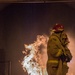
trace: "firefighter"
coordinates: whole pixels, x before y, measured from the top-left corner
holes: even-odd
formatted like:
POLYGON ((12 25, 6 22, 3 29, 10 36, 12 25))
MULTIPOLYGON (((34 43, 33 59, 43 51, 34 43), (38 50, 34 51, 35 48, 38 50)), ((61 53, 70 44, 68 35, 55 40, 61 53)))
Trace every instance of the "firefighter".
POLYGON ((67 46, 69 42, 67 36, 64 32, 64 28, 63 25, 59 24, 57 24, 53 27, 52 32, 53 32, 50 36, 48 41, 47 48, 48 59, 47 64, 47 69, 48 75, 66 75, 67 71, 68 73, 68 69, 69 67, 67 66, 67 62, 70 62, 71 58, 72 60, 72 55, 70 51, 67 46))

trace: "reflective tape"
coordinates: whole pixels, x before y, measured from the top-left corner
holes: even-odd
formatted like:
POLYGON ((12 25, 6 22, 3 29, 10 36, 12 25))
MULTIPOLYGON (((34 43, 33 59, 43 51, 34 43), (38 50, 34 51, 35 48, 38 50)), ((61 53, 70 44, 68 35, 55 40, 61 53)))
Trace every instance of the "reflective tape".
MULTIPOLYGON (((48 60, 48 63, 58 63, 60 61, 56 60, 48 60)), ((67 62, 63 62, 63 65, 67 65, 67 62)))
POLYGON ((48 63, 58 63, 60 61, 54 60, 48 60, 48 63))

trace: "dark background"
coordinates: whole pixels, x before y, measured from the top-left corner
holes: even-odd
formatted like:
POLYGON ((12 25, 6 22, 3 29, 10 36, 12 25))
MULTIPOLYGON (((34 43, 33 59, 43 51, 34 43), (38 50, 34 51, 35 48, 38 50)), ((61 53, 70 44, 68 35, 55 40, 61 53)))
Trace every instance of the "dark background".
MULTIPOLYGON (((66 31, 70 33, 71 33, 71 34, 74 39, 75 35, 75 3, 73 2, 52 2, 48 3, 7 3, 9 4, 5 3, 1 3, 0 6, 0 61, 11 61, 11 75, 27 75, 23 70, 21 64, 20 65, 19 60, 22 60, 24 56, 22 53, 22 52, 24 49, 24 44, 28 44, 32 43, 36 40, 36 36, 39 35, 40 35, 44 34, 49 35, 49 31, 55 23, 60 23, 64 25, 66 31)), ((0 75, 4 75, 6 74, 2 74, 0 75)))

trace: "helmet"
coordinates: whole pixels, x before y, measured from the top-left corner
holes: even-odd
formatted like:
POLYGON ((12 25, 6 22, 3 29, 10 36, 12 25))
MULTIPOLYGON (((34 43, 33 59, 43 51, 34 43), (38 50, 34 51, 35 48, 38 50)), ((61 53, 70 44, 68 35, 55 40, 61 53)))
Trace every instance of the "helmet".
POLYGON ((64 26, 60 24, 56 24, 53 28, 52 31, 56 32, 60 32, 64 31, 64 26))

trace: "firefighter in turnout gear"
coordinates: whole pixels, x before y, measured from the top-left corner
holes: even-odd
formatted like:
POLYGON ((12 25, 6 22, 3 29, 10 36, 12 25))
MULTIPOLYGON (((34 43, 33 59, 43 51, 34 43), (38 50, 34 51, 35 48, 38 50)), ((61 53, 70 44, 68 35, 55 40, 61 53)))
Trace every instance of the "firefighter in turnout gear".
POLYGON ((68 38, 65 32, 64 33, 64 29, 63 25, 59 24, 57 24, 53 27, 52 32, 53 32, 50 36, 48 41, 47 48, 48 59, 47 64, 47 69, 48 75, 66 75, 67 71, 68 73, 68 69, 69 67, 67 65, 68 61, 69 63, 72 58, 72 55, 70 51, 67 46, 69 42, 68 38))

